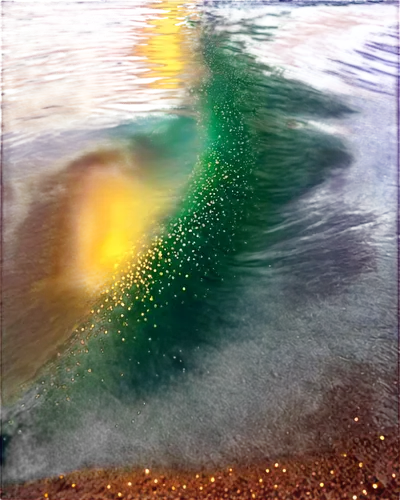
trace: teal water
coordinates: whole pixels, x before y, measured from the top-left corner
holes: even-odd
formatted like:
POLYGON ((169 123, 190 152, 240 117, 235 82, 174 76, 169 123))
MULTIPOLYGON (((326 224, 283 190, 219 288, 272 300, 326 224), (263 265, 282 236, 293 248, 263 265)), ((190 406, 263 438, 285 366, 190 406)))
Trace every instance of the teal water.
POLYGON ((356 99, 343 98, 286 77, 280 71, 255 59, 235 37, 219 31, 211 24, 202 27, 196 59, 205 72, 197 86, 192 87, 189 116, 147 118, 103 132, 107 138, 122 140, 124 146, 151 150, 151 167, 157 180, 176 178, 182 184, 174 208, 155 230, 150 243, 144 247, 138 263, 125 267, 116 284, 93 307, 93 314, 79 326, 58 357, 44 368, 29 391, 15 406, 3 427, 11 438, 5 461, 5 478, 18 479, 54 474, 85 466, 126 464, 195 466, 213 463, 229 463, 325 448, 346 431, 346 421, 357 411, 388 426, 394 420, 395 326, 393 211, 377 210, 373 201, 381 195, 372 191, 370 211, 347 209, 346 186, 354 187, 346 177, 360 154, 348 138, 314 126, 310 122, 363 125, 356 99), (350 400, 339 401, 328 428, 323 416, 333 410, 329 389, 347 386, 350 400))

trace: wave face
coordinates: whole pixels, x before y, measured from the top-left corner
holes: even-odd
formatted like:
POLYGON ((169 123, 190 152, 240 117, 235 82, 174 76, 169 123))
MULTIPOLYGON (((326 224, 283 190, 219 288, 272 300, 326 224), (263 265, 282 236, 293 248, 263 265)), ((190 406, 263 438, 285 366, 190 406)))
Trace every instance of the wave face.
MULTIPOLYGON (((121 263, 109 285, 57 355, 45 367, 18 403, 6 409, 7 420, 3 426, 7 443, 3 471, 5 480, 22 480, 62 473, 83 467, 124 465, 193 467, 253 463, 261 459, 327 450, 348 432, 349 422, 359 417, 368 433, 368 424, 383 430, 396 422, 396 332, 395 214, 380 200, 383 192, 394 199, 393 136, 386 137, 387 150, 375 158, 377 167, 366 158, 366 151, 381 141, 372 134, 376 107, 392 119, 391 104, 365 104, 362 113, 356 98, 340 97, 287 77, 246 50, 243 42, 220 29, 211 17, 201 27, 195 60, 202 73, 190 92, 194 117, 154 118, 161 124, 156 134, 137 123, 106 131, 109 138, 122 140, 129 147, 160 152, 160 158, 181 158, 180 188, 170 211, 126 262, 121 263), (342 128, 358 129, 359 142, 336 132, 342 128)), ((133 217, 128 208, 122 217, 133 217)))
MULTIPOLYGON (((162 415, 162 407, 168 408, 179 393, 188 395, 196 378, 212 369, 225 346, 242 343, 251 299, 248 281, 252 271, 243 266, 246 256, 254 252, 260 244, 257 227, 270 214, 272 218, 276 208, 323 180, 341 156, 350 154, 350 149, 338 139, 320 133, 284 129, 284 119, 276 116, 274 109, 294 91, 293 85, 278 72, 262 68, 256 59, 231 47, 223 35, 203 31, 201 49, 209 75, 196 91, 199 97, 200 127, 205 137, 204 148, 191 174, 187 190, 175 214, 154 231, 154 235, 119 268, 114 279, 86 320, 76 328, 58 358, 45 367, 43 373, 15 404, 4 410, 4 435, 11 440, 7 463, 20 465, 22 446, 27 462, 40 450, 51 459, 48 465, 77 456, 76 448, 90 450, 102 433, 101 448, 106 449, 106 435, 114 445, 120 432, 124 440, 140 441, 151 413, 162 415), (312 143, 313 157, 282 162, 281 148, 300 149, 312 143)), ((309 104, 328 114, 349 116, 357 110, 304 87, 296 90, 300 95, 292 103, 295 116, 297 103, 311 98, 309 104)))

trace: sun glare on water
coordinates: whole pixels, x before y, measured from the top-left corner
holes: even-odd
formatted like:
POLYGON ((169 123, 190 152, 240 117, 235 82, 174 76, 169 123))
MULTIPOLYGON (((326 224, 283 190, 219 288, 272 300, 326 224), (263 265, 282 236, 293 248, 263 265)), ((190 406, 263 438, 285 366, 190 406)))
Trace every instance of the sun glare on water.
POLYGON ((73 225, 75 229, 75 247, 74 269, 76 278, 85 286, 92 290, 98 289, 110 279, 118 263, 137 249, 145 238, 159 208, 156 191, 137 178, 117 171, 98 171, 94 170, 85 178, 84 194, 77 205, 73 225))

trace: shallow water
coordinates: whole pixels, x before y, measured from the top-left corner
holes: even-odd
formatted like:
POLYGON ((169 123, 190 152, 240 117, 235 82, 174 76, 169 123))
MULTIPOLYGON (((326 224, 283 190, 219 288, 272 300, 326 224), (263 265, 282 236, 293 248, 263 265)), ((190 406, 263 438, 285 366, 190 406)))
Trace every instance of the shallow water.
POLYGON ((396 423, 396 368, 397 295, 395 226, 397 189, 396 128, 396 7, 392 5, 255 5, 209 4, 165 9, 165 3, 98 2, 41 4, 4 2, 4 129, 5 295, 3 343, 3 393, 9 401, 3 411, 5 479, 18 480, 56 474, 85 466, 152 465, 189 467, 254 462, 265 457, 291 456, 312 450, 322 453, 347 433, 348 422, 356 417, 382 433, 396 423), (162 234, 163 243, 150 243, 157 251, 151 265, 165 274, 145 279, 144 288, 122 286, 126 298, 117 297, 113 311, 104 313, 113 294, 79 286, 75 274, 79 215, 65 226, 79 199, 87 200, 90 186, 76 192, 87 165, 116 163, 105 152, 123 154, 122 166, 169 201, 161 216, 140 242, 147 249, 153 235, 162 234), (205 218, 199 230, 193 213, 205 218), (172 263, 163 260, 167 251, 171 253, 172 263), (342 388, 348 398, 336 396, 342 388))

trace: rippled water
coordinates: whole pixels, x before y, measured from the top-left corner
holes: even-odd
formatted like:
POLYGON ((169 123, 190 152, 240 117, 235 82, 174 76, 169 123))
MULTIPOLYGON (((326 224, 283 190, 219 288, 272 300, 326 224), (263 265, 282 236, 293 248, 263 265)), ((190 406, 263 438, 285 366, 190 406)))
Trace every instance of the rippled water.
POLYGON ((104 2, 25 3, 3 2, 4 35, 3 168, 4 219, 3 396, 4 478, 15 480, 50 475, 85 466, 123 464, 181 466, 254 462, 262 458, 326 450, 347 432, 348 421, 360 415, 382 432, 396 423, 396 249, 395 234, 397 183, 396 133, 397 7, 389 4, 307 5, 246 3, 104 2), (104 275, 114 273, 111 264, 132 241, 122 236, 140 233, 142 253, 113 290, 104 275), (337 398, 338 388, 344 388, 347 398, 337 398), (102 239, 112 245, 99 251, 102 239), (137 225, 131 229, 132 211, 137 225))

